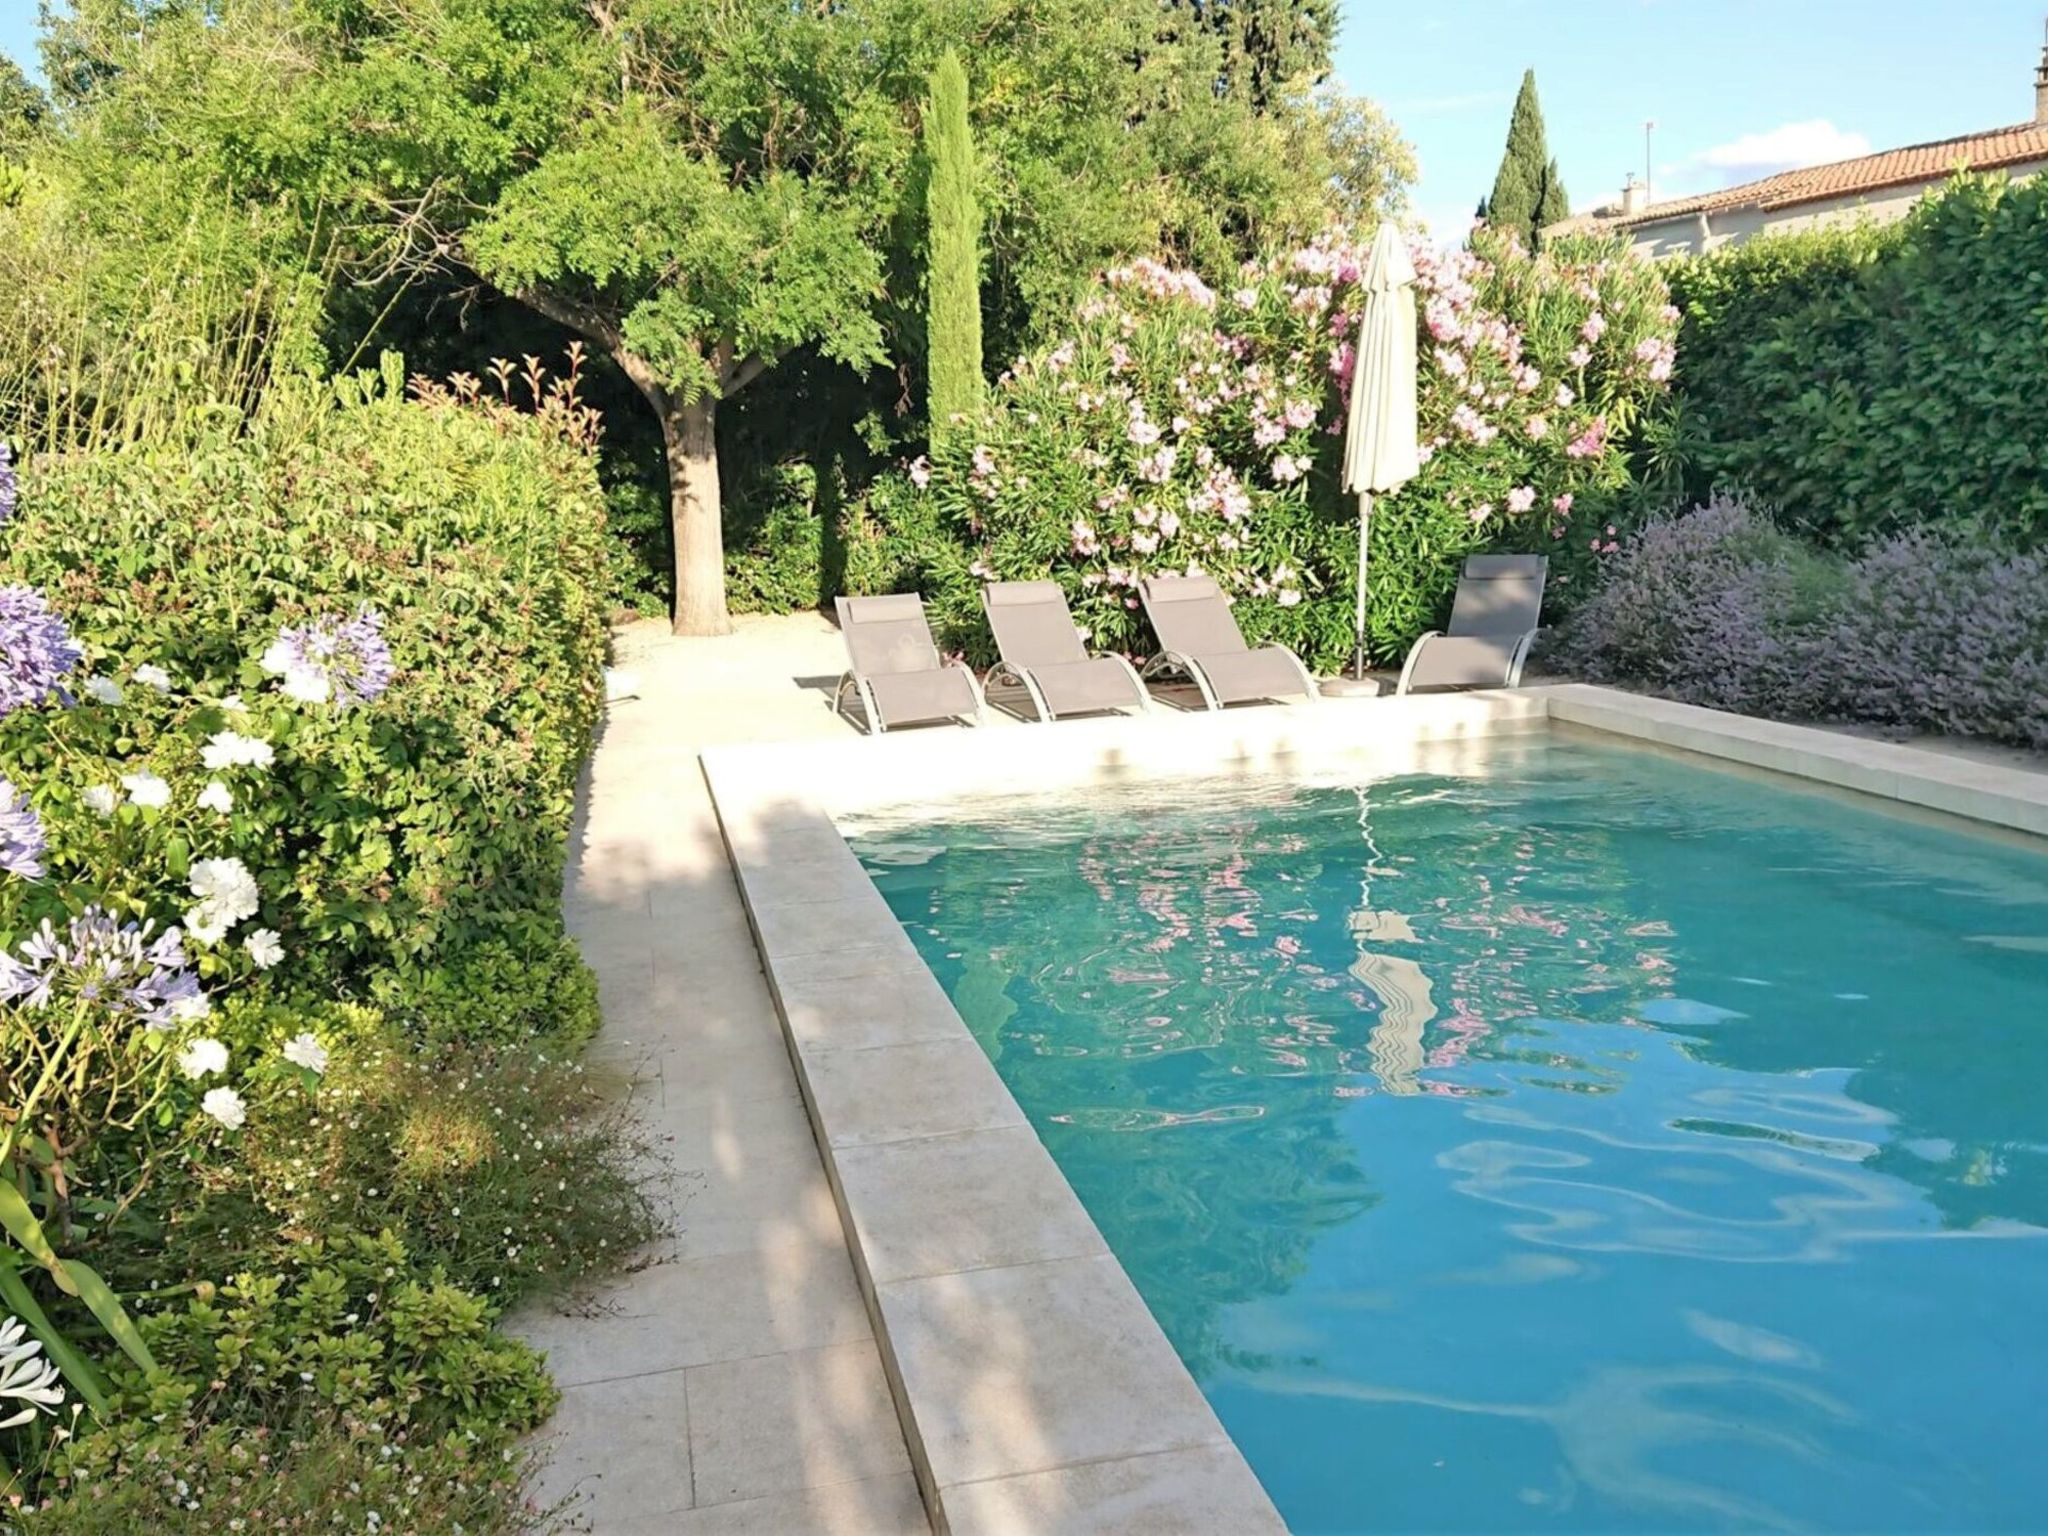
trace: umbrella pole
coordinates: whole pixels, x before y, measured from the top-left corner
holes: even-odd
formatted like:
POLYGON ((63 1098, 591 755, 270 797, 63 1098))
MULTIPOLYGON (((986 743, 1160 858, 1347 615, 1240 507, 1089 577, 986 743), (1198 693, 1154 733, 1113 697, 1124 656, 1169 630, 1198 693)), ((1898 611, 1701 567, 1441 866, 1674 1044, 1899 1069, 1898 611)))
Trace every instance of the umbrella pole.
POLYGON ((1367 585, 1369 566, 1369 531, 1372 501, 1371 492, 1362 492, 1360 502, 1359 575, 1355 605, 1355 637, 1353 667, 1353 677, 1361 681, 1365 675, 1366 629, 1367 617, 1367 585))

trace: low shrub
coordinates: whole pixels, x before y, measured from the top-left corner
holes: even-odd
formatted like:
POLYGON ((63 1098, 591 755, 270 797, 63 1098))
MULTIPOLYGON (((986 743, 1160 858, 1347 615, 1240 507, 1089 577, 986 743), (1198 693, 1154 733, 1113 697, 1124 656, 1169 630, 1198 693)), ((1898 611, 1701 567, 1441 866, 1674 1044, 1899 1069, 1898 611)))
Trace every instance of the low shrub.
POLYGON ((2000 553, 1980 543, 1921 531, 1889 537, 1854 557, 1814 549, 1741 502, 1723 498, 1676 517, 1653 522, 1608 559, 1595 589, 1544 649, 1545 664, 1595 678, 1631 683, 1693 703, 1761 715, 1863 722, 2048 748, 2048 556, 2000 553))
MULTIPOLYGON (((1332 667, 1350 652, 1357 563, 1356 500, 1340 491, 1343 425, 1365 249, 1333 237, 1246 267, 1223 293, 1191 274, 1144 261, 1112 273, 1079 313, 1074 331, 1012 366, 975 431, 950 434, 931 462, 876 486, 863 524, 848 538, 848 584, 875 578, 923 590, 949 643, 980 660, 988 649, 976 591, 981 580, 1056 577, 1096 647, 1135 654, 1150 650, 1135 590, 1146 573, 1204 570, 1225 585, 1248 637, 1289 643, 1315 666, 1332 667)), ((1540 257, 1483 230, 1471 250, 1443 255, 1418 244, 1422 472, 1375 511, 1369 627, 1375 657, 1389 661, 1446 614, 1464 555, 1486 549, 1547 550, 1561 591, 1615 534, 1635 491, 1626 444, 1665 392, 1674 320, 1657 271, 1606 244, 1560 241, 1540 257)))

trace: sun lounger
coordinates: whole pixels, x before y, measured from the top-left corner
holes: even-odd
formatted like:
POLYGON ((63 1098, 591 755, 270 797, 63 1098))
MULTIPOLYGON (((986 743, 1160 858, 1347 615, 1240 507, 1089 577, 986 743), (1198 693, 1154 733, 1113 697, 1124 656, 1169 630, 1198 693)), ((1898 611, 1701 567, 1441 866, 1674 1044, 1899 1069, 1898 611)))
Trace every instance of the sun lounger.
POLYGON ((1513 687, 1519 684, 1526 657, 1538 628, 1548 560, 1541 555, 1480 555, 1466 559, 1447 631, 1429 632, 1416 641, 1407 658, 1397 691, 1404 694, 1421 687, 1513 687))
POLYGON ((961 663, 942 663, 927 622, 921 600, 915 593, 834 599, 851 666, 834 693, 834 711, 841 709, 849 686, 860 694, 869 732, 877 735, 897 725, 971 719, 979 724, 983 702, 971 671, 961 663))
POLYGON ((1153 576, 1140 581, 1140 598, 1163 649, 1144 669, 1145 675, 1168 671, 1183 671, 1193 680, 1210 710, 1234 703, 1300 697, 1313 700, 1319 696, 1307 670, 1291 650, 1276 644, 1253 650, 1246 645, 1219 586, 1208 576, 1153 576))
POLYGON ((986 675, 984 684, 1010 680, 1026 688, 1041 722, 1062 716, 1149 707, 1149 697, 1135 669, 1121 655, 1091 655, 1083 645, 1060 586, 1052 580, 989 584, 983 588, 983 602, 1001 659, 986 675))

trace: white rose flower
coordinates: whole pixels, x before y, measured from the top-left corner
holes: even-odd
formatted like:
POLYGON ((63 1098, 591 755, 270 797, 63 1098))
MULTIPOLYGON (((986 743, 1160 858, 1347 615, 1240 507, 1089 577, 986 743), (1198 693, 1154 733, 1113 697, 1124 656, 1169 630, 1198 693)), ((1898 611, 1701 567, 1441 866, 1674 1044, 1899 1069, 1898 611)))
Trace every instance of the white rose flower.
POLYGON ((260 904, 260 892, 252 875, 238 858, 219 858, 194 861, 188 875, 188 888, 200 901, 186 913, 186 932, 199 943, 209 945, 220 941, 235 923, 255 914, 260 904))
POLYGON ((168 804, 170 797, 170 787, 167 781, 151 772, 122 775, 121 784, 126 789, 132 803, 145 808, 160 808, 168 804))
POLYGON ((245 1123, 247 1114, 246 1103, 235 1089, 217 1086, 205 1093, 201 1105, 202 1111, 228 1130, 240 1130, 245 1123))
POLYGON ((220 707, 225 711, 233 713, 246 713, 246 706, 239 693, 230 693, 219 700, 220 707))
POLYGON ((211 1009, 210 999, 203 993, 196 992, 174 1002, 171 1006, 171 1016, 181 1022, 195 1022, 210 1015, 211 1009))
POLYGON ((209 781, 197 797, 196 803, 202 808, 212 810, 223 815, 229 814, 234 806, 231 792, 219 779, 209 781))
POLYGON ((271 643, 258 661, 263 671, 272 675, 283 675, 294 669, 297 660, 292 646, 282 637, 271 643))
POLYGON ((202 903, 187 910, 184 917, 185 935, 201 947, 210 947, 223 940, 233 922, 210 903, 202 903))
POLYGON ((222 731, 212 736, 201 752, 202 763, 211 770, 243 765, 267 768, 274 759, 274 750, 268 742, 231 731, 222 731))
POLYGON ((278 934, 273 930, 262 928, 253 931, 246 936, 244 943, 251 960, 261 969, 269 969, 280 963, 284 957, 284 951, 278 934))
POLYGON ((135 681, 150 687, 160 692, 168 692, 172 686, 172 681, 168 672, 163 667, 153 664, 144 664, 135 668, 132 675, 135 681))
POLYGON ((114 786, 104 785, 96 785, 86 788, 81 795, 81 800, 91 810, 102 817, 112 815, 117 808, 118 794, 114 786))
POLYGON ((286 1042, 282 1049, 282 1054, 288 1061, 318 1074, 324 1073, 329 1063, 329 1053, 312 1032, 303 1032, 286 1042))
POLYGON ((186 1078, 194 1080, 224 1071, 228 1061, 227 1047, 217 1039, 202 1037, 187 1044, 179 1053, 176 1059, 178 1068, 186 1078))
POLYGON ((124 702, 125 695, 119 684, 109 677, 94 676, 87 679, 83 686, 85 694, 97 702, 109 705, 118 705, 124 702))

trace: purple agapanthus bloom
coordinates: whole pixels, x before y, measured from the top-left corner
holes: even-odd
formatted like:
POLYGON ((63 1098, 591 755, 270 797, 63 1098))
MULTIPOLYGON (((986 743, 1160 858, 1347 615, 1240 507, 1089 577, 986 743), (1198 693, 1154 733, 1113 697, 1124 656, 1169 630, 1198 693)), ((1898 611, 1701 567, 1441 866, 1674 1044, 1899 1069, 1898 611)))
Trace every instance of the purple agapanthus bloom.
POLYGON ((17 502, 17 479, 10 447, 4 439, 0 439, 0 526, 4 526, 13 515, 17 502))
POLYGON ((19 958, 0 952, 0 1002, 15 1002, 27 1008, 83 1001, 130 1018, 150 1030, 167 1029, 179 1020, 203 1017, 209 1008, 195 973, 187 968, 180 933, 172 928, 151 939, 152 923, 120 922, 96 905, 71 920, 66 935, 60 935, 48 918, 18 949, 19 958))
POLYGON ((37 706, 54 697, 69 705, 71 698, 61 682, 78 664, 83 652, 40 593, 24 584, 0 586, 0 719, 20 708, 37 706))
POLYGON ((372 701, 388 689, 396 673, 391 654, 382 632, 382 614, 366 606, 348 621, 325 615, 304 625, 285 628, 264 654, 261 665, 280 678, 286 694, 309 703, 331 699, 340 709, 372 701))
POLYGON ((0 776, 0 871, 25 879, 39 879, 45 871, 42 860, 47 848, 44 830, 36 813, 12 783, 0 776))

